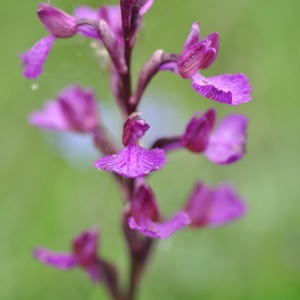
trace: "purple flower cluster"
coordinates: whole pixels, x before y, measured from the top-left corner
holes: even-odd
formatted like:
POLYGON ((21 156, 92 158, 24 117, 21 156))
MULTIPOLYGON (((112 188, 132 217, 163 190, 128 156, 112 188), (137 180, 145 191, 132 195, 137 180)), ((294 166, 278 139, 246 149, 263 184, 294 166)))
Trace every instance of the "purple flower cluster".
POLYGON ((153 4, 154 0, 120 0, 120 6, 105 6, 95 9, 85 6, 77 7, 71 16, 48 3, 40 3, 38 11, 38 16, 49 34, 36 43, 30 50, 21 55, 24 67, 24 75, 31 80, 40 76, 54 42, 59 39, 70 38, 77 34, 93 39, 102 44, 109 54, 111 61, 110 73, 112 88, 118 106, 124 117, 122 143, 124 147, 120 150, 103 123, 98 110, 98 102, 93 91, 76 85, 71 86, 62 91, 55 99, 48 102, 42 110, 32 113, 29 118, 31 124, 45 129, 59 131, 72 131, 91 135, 103 156, 93 163, 96 169, 112 172, 125 196, 127 203, 123 215, 123 228, 132 262, 131 286, 127 292, 121 291, 118 282, 118 275, 115 267, 97 254, 98 232, 94 230, 84 232, 74 239, 72 253, 55 253, 44 248, 36 248, 35 257, 41 262, 64 270, 79 267, 83 268, 95 282, 105 283, 113 299, 132 299, 142 270, 147 261, 154 239, 160 238, 165 239, 182 228, 191 227, 197 228, 219 226, 243 216, 246 211, 245 204, 232 186, 226 183, 213 188, 202 182, 196 183, 185 203, 169 220, 165 220, 160 211, 154 192, 148 182, 148 176, 166 166, 168 153, 175 150, 187 150, 191 152, 204 154, 212 163, 219 165, 231 164, 243 158, 246 150, 248 119, 240 114, 230 114, 217 125, 217 114, 214 108, 203 113, 197 112, 187 123, 181 134, 159 138, 147 149, 139 143, 151 126, 142 117, 138 109, 144 93, 152 79, 159 71, 171 71, 186 79, 190 79, 194 90, 204 97, 218 102, 235 106, 251 100, 251 86, 245 74, 225 74, 206 78, 198 71, 206 69, 216 60, 219 49, 219 33, 213 33, 201 40, 199 23, 194 22, 180 54, 157 50, 143 67, 139 75, 136 87, 133 91, 131 76, 131 56, 144 16, 153 4))

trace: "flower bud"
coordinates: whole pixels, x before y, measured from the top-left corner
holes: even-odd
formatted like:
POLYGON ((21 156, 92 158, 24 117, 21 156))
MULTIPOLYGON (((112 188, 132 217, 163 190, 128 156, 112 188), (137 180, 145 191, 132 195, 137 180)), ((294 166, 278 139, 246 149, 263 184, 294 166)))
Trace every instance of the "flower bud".
POLYGON ((61 10, 56 8, 49 4, 41 3, 39 6, 38 15, 40 19, 48 31, 54 36, 60 38, 67 38, 73 36, 77 31, 75 18, 61 10))

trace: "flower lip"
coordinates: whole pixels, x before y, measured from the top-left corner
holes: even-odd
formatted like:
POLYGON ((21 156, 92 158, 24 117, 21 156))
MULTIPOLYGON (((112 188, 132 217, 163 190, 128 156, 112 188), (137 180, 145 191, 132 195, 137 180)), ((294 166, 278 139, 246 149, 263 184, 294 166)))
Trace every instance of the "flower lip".
POLYGON ((78 264, 77 260, 76 259, 71 253, 61 252, 60 253, 54 252, 46 248, 42 247, 39 247, 35 249, 33 254, 36 258, 36 259, 42 263, 49 265, 62 270, 68 270, 73 268, 77 266, 78 264))
POLYGON ((208 159, 217 164, 228 164, 233 163, 243 158, 246 152, 247 135, 248 123, 248 119, 244 116, 240 114, 231 114, 224 118, 215 132, 211 136, 207 147, 205 150, 205 154, 208 158, 208 159))
POLYGON ((129 116, 124 125, 122 141, 125 147, 123 150, 115 154, 106 156, 94 162, 94 166, 98 169, 115 172, 120 175, 127 177, 134 178, 148 175, 150 172, 158 170, 166 164, 166 157, 165 152, 161 149, 151 149, 149 150, 144 148, 139 145, 139 140, 150 127, 144 120, 139 117, 140 113, 136 112, 129 116))
POLYGON ((195 187, 191 194, 184 210, 190 216, 191 222, 190 227, 196 227, 211 226, 209 227, 219 226, 237 219, 245 215, 246 211, 246 206, 231 185, 227 184, 223 184, 215 188, 212 188, 200 182, 195 187))
POLYGON ((40 40, 30 49, 26 52, 20 55, 20 57, 22 60, 24 68, 24 73, 23 71, 24 76, 30 79, 35 79, 40 76, 43 70, 43 67, 48 57, 51 50, 56 39, 53 35, 52 35, 45 37, 40 40))
POLYGON ((193 89, 206 98, 214 100, 218 102, 227 104, 232 105, 239 105, 248 102, 252 100, 251 94, 252 90, 252 87, 246 75, 241 73, 233 74, 225 74, 206 78, 199 73, 196 73, 192 78, 192 85, 193 89))
POLYGON ((160 149, 153 149, 149 150, 141 147, 137 144, 131 143, 120 152, 116 154, 112 155, 106 156, 94 162, 94 166, 98 169, 102 169, 107 171, 111 171, 115 172, 120 175, 131 178, 146 176, 150 174, 150 172, 156 171, 162 168, 166 163, 166 156, 164 151, 160 149))

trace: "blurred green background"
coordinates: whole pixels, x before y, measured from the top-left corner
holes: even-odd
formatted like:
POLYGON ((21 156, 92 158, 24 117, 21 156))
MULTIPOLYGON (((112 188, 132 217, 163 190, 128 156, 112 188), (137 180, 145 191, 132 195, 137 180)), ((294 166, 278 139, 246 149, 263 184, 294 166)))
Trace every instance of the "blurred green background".
MULTIPOLYGON (((253 102, 237 107, 224 106, 202 98, 191 89, 190 83, 172 74, 160 74, 147 91, 147 102, 152 97, 157 106, 157 118, 161 119, 176 110, 183 119, 172 122, 183 124, 195 111, 215 107, 221 116, 231 112, 241 112, 250 117, 248 154, 241 162, 228 167, 216 167, 200 156, 182 152, 170 155, 168 167, 152 176, 151 181, 163 211, 168 217, 181 206, 196 180, 201 179, 213 184, 223 181, 232 181, 248 203, 250 213, 244 219, 221 228, 198 230, 186 230, 178 233, 170 240, 160 242, 141 287, 139 300, 158 299, 170 300, 183 299, 204 299, 208 300, 231 299, 300 300, 300 242, 299 159, 300 148, 299 95, 300 64, 299 21, 300 2, 295 0, 279 1, 240 0, 208 1, 190 0, 157 1, 147 15, 135 52, 134 69, 136 73, 153 51, 159 48, 179 53, 192 23, 199 19, 203 36, 217 30, 221 35, 221 45, 219 57, 215 63, 205 74, 244 72, 249 76, 254 87, 253 102), (159 105, 167 105, 169 110, 163 116, 159 105)), ((99 70, 89 41, 81 37, 57 41, 41 77, 33 82, 23 78, 20 61, 17 56, 29 48, 46 33, 36 16, 37 0, 21 1, 3 1, 0 12, 1 54, 0 107, 1 165, 0 236, 0 299, 50 299, 107 299, 104 291, 91 283, 85 274, 79 270, 66 273, 39 264, 32 258, 31 251, 37 245, 44 245, 55 250, 67 250, 74 235, 94 225, 102 228, 101 253, 118 264, 125 276, 127 267, 127 258, 119 224, 122 200, 109 174, 97 171, 92 167, 93 155, 86 158, 82 164, 72 164, 57 149, 57 135, 47 134, 27 124, 27 116, 31 111, 41 108, 45 100, 55 96, 64 86, 77 82, 85 86, 94 86, 98 97, 108 105, 114 103, 108 86, 109 81, 105 72, 99 70)), ((95 7, 115 1, 77 0, 52 0, 53 4, 70 12, 78 5, 87 4, 95 7)), ((71 146, 70 153, 78 147, 71 146)))

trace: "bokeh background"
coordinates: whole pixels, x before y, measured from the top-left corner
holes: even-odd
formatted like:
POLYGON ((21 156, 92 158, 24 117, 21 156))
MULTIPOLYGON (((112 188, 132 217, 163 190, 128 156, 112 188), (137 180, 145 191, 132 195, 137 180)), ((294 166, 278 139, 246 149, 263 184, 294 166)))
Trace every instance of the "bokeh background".
MULTIPOLYGON (((196 180, 200 179, 212 184, 224 181, 233 182, 250 207, 246 218, 222 228, 181 231, 170 240, 160 241, 141 287, 140 300, 156 299, 173 300, 180 299, 293 300, 300 299, 300 242, 299 155, 300 151, 299 94, 300 65, 299 20, 300 2, 295 0, 278 1, 240 0, 209 1, 187 0, 157 1, 147 15, 134 55, 135 74, 153 51, 159 48, 179 53, 194 20, 201 21, 203 36, 217 30, 221 37, 220 55, 214 65, 206 71, 206 75, 240 72, 247 73, 254 87, 253 102, 237 107, 221 105, 202 98, 191 89, 190 83, 172 74, 160 74, 148 89, 144 103, 145 113, 148 106, 150 124, 155 124, 152 134, 161 134, 182 128, 194 111, 215 107, 221 116, 234 112, 245 113, 250 119, 248 154, 243 160, 229 167, 216 167, 200 156, 182 152, 171 154, 168 167, 152 176, 151 181, 163 211, 168 217, 181 206, 196 180)), ((1 50, 0 95, 1 174, 0 227, 0 298, 5 300, 66 299, 107 299, 103 289, 93 285, 82 271, 61 272, 37 263, 32 257, 32 249, 37 245, 44 245, 56 250, 68 250, 73 236, 85 229, 95 226, 101 228, 101 253, 118 264, 125 276, 127 268, 127 258, 118 220, 122 207, 122 199, 110 175, 92 168, 92 161, 99 156, 90 150, 91 140, 81 139, 74 143, 74 137, 42 132, 27 124, 27 116, 31 111, 41 108, 45 100, 54 97, 64 86, 76 83, 94 87, 101 103, 103 117, 111 129, 120 129, 119 116, 113 113, 113 99, 109 89, 107 75, 100 67, 89 41, 81 37, 58 41, 53 49, 42 76, 33 82, 23 78, 20 61, 17 55, 29 48, 46 33, 36 16, 37 0, 2 1, 0 13, 1 50)), ((78 5, 87 4, 94 7, 118 1, 86 0, 53 0, 53 4, 70 12, 78 5)))

